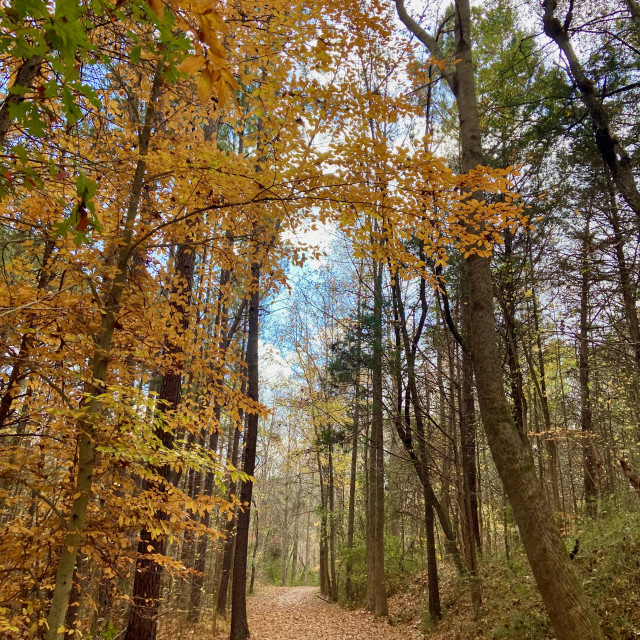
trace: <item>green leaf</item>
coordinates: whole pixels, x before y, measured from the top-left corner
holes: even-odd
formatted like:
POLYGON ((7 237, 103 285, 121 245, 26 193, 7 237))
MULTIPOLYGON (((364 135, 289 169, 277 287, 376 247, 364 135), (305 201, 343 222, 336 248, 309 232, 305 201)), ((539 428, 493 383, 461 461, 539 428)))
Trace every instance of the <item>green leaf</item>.
POLYGON ((72 94, 69 88, 65 86, 62 90, 62 97, 64 110, 69 124, 73 125, 79 120, 82 115, 82 112, 76 103, 72 94))
POLYGON ((141 55, 141 47, 140 45, 136 45, 132 47, 132 48, 129 56, 130 60, 133 64, 137 64, 139 62, 141 55))
MULTIPOLYGON (((19 104, 10 105, 9 111, 10 117, 26 130, 31 135, 38 138, 43 137, 47 127, 46 123, 43 120, 40 112, 36 105, 30 101, 25 101, 19 104)), ((26 165, 26 150, 25 157, 23 161, 26 165)))
POLYGON ((47 4, 44 0, 20 0, 12 2, 11 10, 22 19, 29 17, 40 19, 48 18, 49 14, 47 4))

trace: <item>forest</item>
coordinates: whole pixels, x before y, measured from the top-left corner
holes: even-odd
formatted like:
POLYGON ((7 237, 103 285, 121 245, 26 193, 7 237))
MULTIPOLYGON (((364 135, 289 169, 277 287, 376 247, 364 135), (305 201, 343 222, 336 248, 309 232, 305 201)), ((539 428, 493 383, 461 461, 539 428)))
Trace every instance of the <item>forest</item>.
POLYGON ((640 7, 635 0, 4 0, 0 1, 0 638, 9 640, 326 639, 494 639, 627 640, 640 637, 640 7))

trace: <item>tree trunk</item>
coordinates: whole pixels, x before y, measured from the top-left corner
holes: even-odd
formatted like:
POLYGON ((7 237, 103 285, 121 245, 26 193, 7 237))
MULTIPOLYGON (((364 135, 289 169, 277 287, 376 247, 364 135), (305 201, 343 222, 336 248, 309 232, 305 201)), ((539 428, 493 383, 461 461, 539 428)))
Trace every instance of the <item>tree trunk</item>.
POLYGON ((134 224, 137 216, 146 172, 146 160, 155 114, 155 106, 161 89, 164 60, 160 60, 157 65, 143 125, 139 138, 139 157, 134 175, 117 262, 117 271, 109 292, 105 299, 105 305, 91 366, 91 381, 85 387, 85 400, 82 407, 84 411, 78 422, 78 459, 74 495, 56 573, 54 589, 47 621, 46 640, 55 640, 64 634, 64 622, 69 602, 78 551, 81 544, 87 510, 91 496, 96 447, 96 424, 102 411, 102 404, 99 397, 104 391, 117 316, 120 310, 122 295, 128 280, 128 269, 133 241, 134 224))
POLYGON ((551 480, 551 488, 554 509, 559 514, 562 510, 558 477, 558 455, 555 431, 552 425, 547 390, 543 345, 539 319, 537 296, 533 280, 533 256, 530 241, 528 248, 529 258, 529 266, 532 278, 531 285, 532 297, 531 295, 533 327, 536 355, 536 363, 539 373, 539 381, 534 366, 530 366, 530 372, 541 406, 545 431, 544 440, 549 456, 549 468, 551 480))
POLYGON ((319 480, 321 507, 320 522, 319 567, 319 581, 321 594, 329 597, 331 592, 331 585, 329 573, 328 544, 328 507, 327 492, 325 484, 325 477, 320 450, 318 448, 317 455, 317 460, 319 472, 319 480))
MULTIPOLYGON (((157 536, 145 526, 141 533, 138 545, 131 606, 125 640, 155 640, 157 632, 158 613, 160 603, 163 566, 147 554, 164 554, 166 550, 166 538, 157 536)), ((176 319, 178 335, 184 335, 190 324, 190 307, 196 255, 193 246, 183 242, 177 248, 175 262, 175 275, 172 280, 169 302, 172 312, 172 317, 176 319)), ((163 374, 158 401, 158 411, 165 416, 175 413, 179 407, 182 391, 182 362, 183 346, 170 339, 166 345, 167 352, 171 354, 174 360, 170 369, 163 374)), ((155 470, 162 482, 155 487, 164 494, 169 484, 177 484, 175 473, 169 464, 166 464, 155 470)), ((174 447, 175 431, 166 429, 162 423, 156 428, 154 433, 166 450, 174 447)), ((160 521, 166 520, 166 514, 160 509, 155 517, 160 521)), ((146 483, 145 490, 153 490, 155 482, 146 483)))
MULTIPOLYGON (((234 530, 237 518, 227 519, 225 526, 225 535, 221 577, 217 596, 217 613, 226 618, 227 597, 234 550, 234 545, 235 541, 234 530)), ((233 467, 238 467, 239 446, 241 432, 238 428, 234 428, 230 461, 233 467)), ((231 501, 232 495, 236 494, 236 484, 231 481, 231 477, 228 476, 229 489, 227 499, 231 501)), ((246 382, 244 379, 241 386, 242 394, 244 394, 246 389, 246 382)))
MULTIPOLYGON (((194 555, 194 574, 191 581, 191 590, 187 620, 191 623, 197 623, 200 615, 200 608, 204 585, 208 537, 204 534, 197 542, 194 555)), ((205 496, 212 496, 214 491, 215 481, 215 474, 210 470, 205 477, 203 490, 205 496)), ((210 432, 208 447, 209 451, 215 453, 218 447, 219 431, 210 432)), ((211 520, 211 515, 210 511, 206 511, 203 516, 201 521, 204 526, 209 528, 211 520)), ((219 422, 221 408, 216 404, 215 411, 218 423, 219 422)))
MULTIPOLYGON (((0 431, 4 428, 5 423, 11 412, 17 386, 29 373, 27 365, 33 334, 33 318, 27 324, 21 339, 19 348, 14 360, 12 368, 3 390, 0 402, 0 431)), ((54 239, 46 238, 41 266, 37 284, 37 292, 43 292, 51 278, 48 264, 55 245, 54 239)))
MULTIPOLYGON (((242 482, 240 501, 242 506, 237 518, 236 535, 236 543, 233 569, 230 640, 244 640, 249 637, 249 631, 246 612, 246 592, 248 539, 250 519, 250 508, 252 496, 253 483, 250 479, 242 482)), ((259 399, 258 354, 259 332, 260 278, 260 264, 254 263, 251 268, 254 291, 251 296, 248 317, 248 330, 246 356, 247 368, 248 396, 251 401, 257 403, 259 399)), ((243 471, 252 477, 255 470, 259 415, 256 409, 247 412, 243 471)))
MULTIPOLYGON (((640 326, 635 299, 636 284, 633 278, 633 272, 629 267, 625 253, 625 239, 621 228, 619 214, 614 187, 609 172, 605 166, 605 175, 609 190, 610 204, 608 217, 613 231, 613 235, 620 288, 620 294, 622 299, 634 358, 635 368, 634 376, 635 380, 634 388, 635 394, 636 415, 640 417, 640 326)), ((640 442, 640 421, 637 431, 640 442)))
POLYGON ((24 59, 19 69, 14 82, 7 95, 0 109, 0 146, 4 147, 7 134, 12 122, 10 111, 12 106, 17 106, 26 100, 26 94, 21 91, 13 92, 10 90, 20 87, 31 89, 33 82, 40 72, 41 67, 44 60, 42 56, 32 56, 32 57, 24 59))
POLYGON ((499 474, 506 489, 531 567, 555 631, 561 640, 602 640, 603 636, 597 619, 575 573, 566 550, 558 532, 556 523, 537 478, 533 461, 516 428, 501 384, 501 370, 492 305, 491 277, 488 259, 474 256, 469 258, 472 326, 471 343, 481 414, 489 445, 499 474))
POLYGON ((590 274, 590 256, 591 246, 590 223, 590 214, 588 214, 582 239, 581 266, 580 310, 579 353, 580 407, 584 481, 584 495, 586 512, 591 517, 597 516, 599 488, 596 452, 594 439, 590 387, 589 344, 589 291, 591 279, 590 274))
POLYGON ((502 303, 502 308, 505 324, 507 360, 514 418, 515 423, 524 441, 527 442, 527 436, 525 423, 526 403, 524 396, 521 371, 518 354, 518 343, 516 331, 516 312, 515 305, 516 289, 515 284, 516 270, 513 253, 511 232, 507 230, 504 235, 505 276, 501 285, 502 303))
POLYGON ((298 477, 298 487, 294 504, 293 515, 294 519, 293 538, 292 544, 293 546, 292 552, 291 573, 291 582, 292 586, 295 586, 298 572, 298 552, 299 546, 298 542, 299 532, 299 520, 302 492, 302 479, 300 475, 298 477))
POLYGON ((355 520, 355 504, 358 449, 358 440, 360 428, 360 370, 361 348, 360 303, 360 291, 358 297, 358 310, 356 356, 356 367, 354 385, 354 400, 353 429, 351 447, 351 455, 347 531, 347 554, 345 570, 346 575, 345 588, 347 600, 353 600, 354 596, 351 578, 353 567, 353 555, 355 520))
POLYGON ((375 499, 373 513, 373 558, 374 562, 373 571, 374 613, 376 617, 388 616, 388 608, 385 583, 384 558, 384 458, 383 409, 383 375, 382 371, 383 341, 382 315, 383 309, 383 263, 374 263, 373 267, 374 289, 374 301, 373 314, 374 318, 373 337, 372 390, 372 425, 371 432, 373 463, 371 467, 375 474, 372 480, 372 489, 371 493, 375 499))
POLYGON ((622 468, 624 475, 629 481, 640 499, 640 479, 636 473, 632 470, 624 459, 620 459, 620 464, 622 468))
POLYGON ((256 506, 254 500, 254 513, 255 530, 254 537, 255 537, 252 555, 251 574, 249 590, 249 594, 253 594, 254 590, 254 586, 256 570, 256 558, 259 540, 259 519, 258 510, 256 506))
POLYGON ((329 483, 328 486, 329 525, 329 559, 330 581, 330 597, 332 601, 337 601, 338 597, 338 589, 336 569, 336 564, 335 541, 336 536, 335 503, 334 471, 333 466, 333 445, 330 441, 329 447, 328 464, 329 483))
MULTIPOLYGON (((477 548, 479 548, 479 534, 477 510, 475 454, 475 411, 473 391, 473 367, 470 353, 465 349, 462 354, 462 381, 461 396, 460 443, 462 463, 462 489, 464 516, 463 520, 466 524, 467 553, 470 582, 470 589, 475 618, 479 616, 482 603, 482 594, 477 559, 477 548)), ((464 304, 462 313, 463 317, 463 334, 468 337, 470 330, 468 308, 464 304)))
MULTIPOLYGON (((287 489, 285 489, 284 498, 284 504, 282 525, 281 534, 280 567, 280 585, 285 587, 287 578, 289 535, 288 536, 289 523, 289 493, 287 489)), ((288 472, 285 476, 285 483, 288 488, 289 482, 288 472)))
MULTIPOLYGON (((441 616, 441 609, 435 540, 435 531, 433 494, 428 463, 429 457, 423 418, 423 411, 418 392, 415 374, 415 347, 420 335, 414 336, 413 345, 409 338, 399 281, 395 281, 393 288, 396 340, 396 350, 400 352, 400 335, 404 346, 407 369, 406 373, 408 384, 407 393, 413 407, 415 426, 415 438, 413 437, 408 402, 405 404, 404 427, 398 425, 398 433, 415 466, 423 487, 425 532, 426 536, 429 609, 431 619, 436 622, 441 616), (417 445, 417 449, 414 449, 414 438, 417 445)), ((420 332, 426 310, 423 305, 423 314, 418 324, 420 332)), ((397 383, 399 396, 403 391, 400 378, 397 383)), ((401 412, 401 403, 399 398, 398 411, 401 412)), ((397 374, 401 374, 399 366, 397 374)))

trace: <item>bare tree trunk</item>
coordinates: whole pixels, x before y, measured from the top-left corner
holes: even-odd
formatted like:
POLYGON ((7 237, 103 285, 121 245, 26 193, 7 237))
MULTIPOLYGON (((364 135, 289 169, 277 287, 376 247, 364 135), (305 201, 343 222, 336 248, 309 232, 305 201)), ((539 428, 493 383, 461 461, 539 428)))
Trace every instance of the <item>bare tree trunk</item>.
POLYGON ((298 541, 299 531, 299 520, 302 492, 302 479, 300 475, 298 475, 298 487, 294 504, 293 514, 294 520, 293 539, 292 543, 293 547, 292 553, 291 572, 291 584, 295 586, 298 572, 298 553, 299 545, 298 541))
POLYGON ((558 513, 562 512, 558 476, 558 452, 555 431, 552 425, 548 399, 542 338, 539 318, 536 288, 534 284, 533 257, 530 241, 528 247, 531 280, 530 284, 532 293, 531 297, 534 338, 536 353, 536 363, 539 374, 539 380, 536 374, 536 366, 530 366, 530 375, 539 398, 542 411, 545 433, 544 440, 549 456, 549 467, 551 482, 551 488, 554 509, 558 513))
MULTIPOLYGON (((233 557, 235 539, 234 530, 236 522, 236 517, 228 519, 225 525, 225 538, 223 546, 223 557, 220 582, 217 596, 217 613, 226 618, 227 597, 233 557)), ((232 448, 230 457, 230 461, 233 467, 238 467, 239 449, 241 430, 232 426, 234 429, 232 440, 232 448)), ((232 482, 230 475, 228 475, 227 480, 229 487, 227 499, 231 501, 232 495, 236 495, 236 483, 232 482)), ((241 392, 244 396, 246 389, 246 379, 242 381, 241 392)))
POLYGON ((328 537, 328 494, 325 483, 325 475, 320 451, 318 448, 317 455, 317 460, 319 472, 319 480, 321 507, 320 521, 319 560, 319 581, 321 594, 329 597, 331 593, 331 582, 329 574, 328 537))
POLYGON ((80 600, 82 596, 83 586, 84 581, 82 575, 88 559, 85 553, 79 551, 76 569, 73 578, 73 585, 70 596, 70 602, 65 619, 65 626, 67 630, 66 640, 77 637, 77 631, 76 626, 80 604, 80 600))
POLYGON ((505 324, 507 360, 514 418, 515 423, 524 441, 527 442, 527 436, 525 423, 526 403, 523 390, 522 375, 518 354, 518 343, 516 331, 516 318, 515 299, 516 295, 515 284, 515 270, 511 231, 507 230, 504 235, 505 276, 501 288, 501 303, 505 324))
POLYGON ((259 541, 259 517, 258 510, 254 500, 254 513, 253 511, 255 526, 255 531, 254 535, 255 539, 252 553, 251 576, 250 581, 249 594, 254 594, 254 588, 256 569, 256 558, 259 541))
MULTIPOLYGON (((187 620, 191 623, 197 623, 200 615, 200 607, 204 586, 206 559, 208 540, 208 536, 202 536, 197 542, 194 555, 194 574, 191 581, 191 589, 187 620)), ((212 471, 208 471, 205 477, 203 491, 205 496, 212 496, 214 491, 215 475, 212 471)), ((208 447, 209 451, 215 453, 218 447, 219 434, 217 430, 209 434, 209 440, 208 447)), ((201 521, 204 526, 208 528, 211 521, 211 515, 210 511, 206 511, 201 521)), ((219 424, 220 415, 220 407, 216 405, 215 413, 219 424)))
MULTIPOLYGON (((281 586, 285 586, 286 584, 288 560, 289 534, 289 491, 285 488, 284 497, 284 502, 282 526, 281 533, 280 566, 280 582, 281 586)), ((289 484, 288 472, 285 476, 285 486, 289 484)))
POLYGON ((330 583, 330 599, 337 602, 338 596, 338 588, 336 570, 335 544, 336 532, 335 515, 334 511, 335 507, 334 503, 335 497, 333 459, 333 445, 331 441, 329 444, 328 467, 329 482, 328 483, 329 531, 329 545, 328 549, 329 559, 330 583))
MULTIPOLYGON (((435 531, 433 494, 428 463, 429 457, 423 418, 423 410, 418 392, 415 374, 415 351, 419 338, 419 333, 410 341, 407 328, 404 306, 398 280, 393 286, 396 343, 396 348, 399 356, 401 345, 401 335, 404 348, 407 368, 406 372, 408 384, 404 415, 404 426, 402 425, 401 404, 402 383, 400 367, 398 365, 398 418, 397 429, 401 440, 413 462, 423 487, 425 533, 426 537, 429 609, 431 619, 435 621, 441 617, 441 609, 435 540, 435 531), (412 432, 409 408, 410 402, 413 407, 415 426, 415 439, 412 432), (414 440, 418 446, 414 450, 414 440)), ((426 315, 426 307, 423 303, 422 313, 417 330, 421 333, 426 315)), ((423 293, 424 281, 421 281, 421 294, 423 293)))
MULTIPOLYGON (((465 349, 462 354, 462 377, 460 435, 462 466, 464 520, 468 529, 466 537, 468 547, 467 551, 470 580, 470 589, 475 616, 478 618, 482 604, 482 594, 477 559, 477 548, 479 548, 479 534, 477 510, 475 455, 475 411, 473 391, 473 367, 470 353, 465 349)), ((463 304, 462 319, 464 336, 468 336, 470 332, 470 319, 467 306, 463 304)))
POLYGON ((584 236, 582 240, 581 265, 580 310, 579 360, 581 430, 583 459, 585 508, 588 515, 593 517, 597 516, 599 489, 597 463, 593 427, 590 387, 589 342, 590 323, 589 318, 589 291, 591 279, 590 274, 590 255, 591 247, 590 224, 590 214, 588 214, 585 225, 584 236))
POLYGON ((311 563, 310 551, 311 551, 310 539, 311 523, 311 509, 307 509, 306 537, 305 542, 305 553, 304 570, 303 583, 306 587, 310 567, 311 563))
POLYGON ((374 302, 373 313, 374 319, 373 340, 372 387, 372 424, 371 433, 373 462, 371 467, 375 474, 371 480, 372 488, 371 494, 376 498, 373 511, 373 557, 374 563, 373 570, 374 614, 378 617, 388 615, 388 608, 385 583, 384 558, 384 484, 383 379, 382 368, 383 346, 382 314, 383 310, 383 264, 374 262, 373 267, 374 291, 374 302))
MULTIPOLYGON (((240 501, 243 506, 237 517, 236 544, 233 569, 230 640, 244 640, 249 637, 249 631, 246 612, 246 592, 248 537, 253 483, 249 480, 242 482, 240 501)), ((260 264, 254 263, 251 268, 254 291, 251 296, 248 317, 248 331, 246 357, 247 367, 248 397, 254 402, 259 402, 258 351, 259 334, 260 274, 260 264)), ((259 416, 257 412, 247 412, 243 471, 252 477, 255 471, 256 451, 259 416)))
MULTIPOLYGON (((237 309, 230 327, 227 317, 227 305, 225 299, 225 289, 230 280, 231 273, 227 270, 222 270, 220 277, 220 292, 218 298, 218 309, 216 313, 215 326, 219 327, 218 332, 219 347, 223 359, 245 314, 246 305, 244 301, 237 309)), ((200 613, 200 603, 203 596, 208 538, 205 534, 199 540, 196 546, 194 568, 195 572, 191 584, 191 595, 189 607, 188 622, 197 623, 200 613)), ((218 447, 221 406, 216 403, 215 408, 215 419, 216 429, 209 434, 209 449, 212 453, 216 452, 218 447)), ((212 470, 205 475, 204 492, 206 496, 213 496, 215 484, 215 474, 212 470)), ((206 511, 202 518, 202 524, 208 528, 211 521, 211 511, 206 511)), ((245 337, 243 336, 241 352, 245 354, 245 337)), ((240 386, 243 393, 246 388, 246 381, 244 379, 240 386)), ((234 241, 229 237, 230 244, 234 241)))
MULTIPOLYGON (((636 282, 634 280, 632 271, 629 267, 625 253, 625 239, 621 228, 619 214, 614 187, 609 172, 605 166, 605 175, 610 196, 609 219, 612 228, 620 287, 620 293, 623 303, 634 358, 635 368, 634 376, 635 380, 634 388, 635 394, 636 415, 640 416, 640 326, 635 299, 636 282)), ((640 421, 637 432, 640 441, 640 421)))
POLYGON ((356 482, 358 453, 358 440, 360 428, 360 370, 361 348, 360 303, 360 289, 358 295, 358 311, 356 353, 356 367, 354 385, 354 400, 353 429, 351 447, 351 460, 349 490, 347 533, 347 557, 345 565, 346 579, 345 584, 346 598, 351 601, 354 597, 351 578, 353 563, 352 553, 354 545, 356 482))
POLYGON ((621 229, 619 213, 614 192, 611 184, 609 174, 607 180, 610 191, 609 221, 612 227, 615 244, 616 259, 620 284, 620 292, 625 311, 636 367, 640 374, 640 326, 635 301, 635 284, 632 279, 632 271, 628 266, 624 248, 625 243, 624 236, 621 229))

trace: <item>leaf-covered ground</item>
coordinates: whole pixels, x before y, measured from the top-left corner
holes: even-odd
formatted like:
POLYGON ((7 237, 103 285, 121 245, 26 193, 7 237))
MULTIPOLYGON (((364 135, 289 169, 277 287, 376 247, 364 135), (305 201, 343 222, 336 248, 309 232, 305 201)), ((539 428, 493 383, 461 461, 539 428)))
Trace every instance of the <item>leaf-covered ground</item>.
POLYGON ((375 619, 373 615, 362 610, 352 611, 346 610, 335 604, 331 604, 319 598, 317 587, 263 587, 259 593, 249 598, 247 602, 249 626, 252 640, 361 640, 365 638, 375 640, 416 640, 422 636, 418 628, 404 624, 391 625, 387 619, 375 619))

